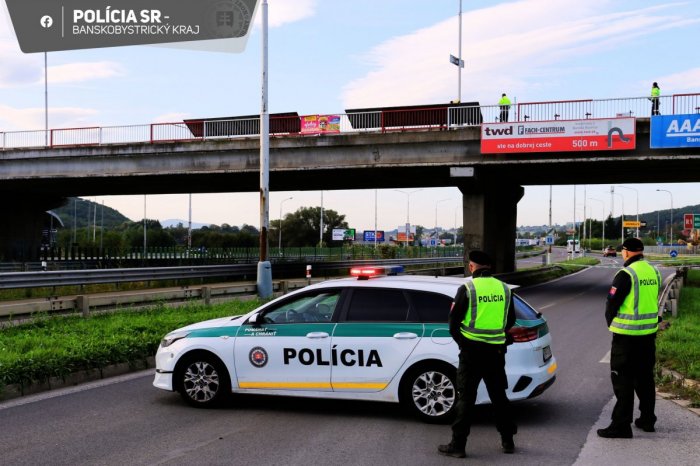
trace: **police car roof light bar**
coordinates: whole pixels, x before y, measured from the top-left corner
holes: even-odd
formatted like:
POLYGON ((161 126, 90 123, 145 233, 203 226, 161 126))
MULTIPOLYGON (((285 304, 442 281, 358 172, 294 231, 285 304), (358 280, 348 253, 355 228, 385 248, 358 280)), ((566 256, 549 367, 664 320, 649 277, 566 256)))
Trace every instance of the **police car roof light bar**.
POLYGON ((356 267, 351 268, 350 273, 351 276, 356 277, 360 280, 366 280, 370 278, 375 277, 391 275, 396 275, 403 272, 404 270, 403 266, 378 266, 356 267))

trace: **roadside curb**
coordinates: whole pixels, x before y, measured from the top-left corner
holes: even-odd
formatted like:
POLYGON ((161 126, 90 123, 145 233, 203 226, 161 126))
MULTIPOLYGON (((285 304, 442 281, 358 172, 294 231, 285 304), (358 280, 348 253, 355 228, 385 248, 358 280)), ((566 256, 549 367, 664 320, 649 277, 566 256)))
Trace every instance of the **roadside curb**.
POLYGON ((110 365, 102 368, 76 372, 63 377, 52 377, 48 380, 40 383, 33 383, 26 386, 19 384, 13 384, 0 388, 0 401, 5 401, 39 393, 76 386, 85 383, 113 377, 156 367, 155 366, 155 357, 149 357, 144 360, 110 365))
MULTIPOLYGON (((690 379, 679 373, 662 367, 661 371, 662 375, 667 376, 680 383, 684 387, 697 390, 700 389, 700 382, 690 379)), ((690 406, 691 402, 689 400, 680 398, 675 394, 657 391, 657 395, 674 403, 684 408, 700 417, 700 408, 694 408, 690 406)))

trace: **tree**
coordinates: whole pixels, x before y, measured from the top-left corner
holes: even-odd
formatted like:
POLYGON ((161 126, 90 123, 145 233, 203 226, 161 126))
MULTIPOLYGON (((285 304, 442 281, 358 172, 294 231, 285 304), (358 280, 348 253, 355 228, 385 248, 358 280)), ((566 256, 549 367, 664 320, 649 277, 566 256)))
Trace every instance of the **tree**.
MULTIPOLYGON (((310 246, 317 245, 319 241, 320 217, 321 211, 321 207, 303 207, 292 213, 288 213, 285 217, 282 222, 283 239, 286 246, 310 246)), ((324 231, 323 232, 323 243, 328 244, 332 238, 332 229, 337 228, 347 229, 348 225, 345 221, 345 216, 331 209, 324 209, 323 214, 324 231)))

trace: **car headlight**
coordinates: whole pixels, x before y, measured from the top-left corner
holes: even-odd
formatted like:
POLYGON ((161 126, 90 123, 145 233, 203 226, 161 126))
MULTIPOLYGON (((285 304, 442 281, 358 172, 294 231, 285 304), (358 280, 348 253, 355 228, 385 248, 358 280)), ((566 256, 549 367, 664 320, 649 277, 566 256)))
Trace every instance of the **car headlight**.
POLYGON ((175 342, 188 336, 189 332, 176 332, 166 335, 161 341, 160 346, 164 348, 170 346, 175 342))

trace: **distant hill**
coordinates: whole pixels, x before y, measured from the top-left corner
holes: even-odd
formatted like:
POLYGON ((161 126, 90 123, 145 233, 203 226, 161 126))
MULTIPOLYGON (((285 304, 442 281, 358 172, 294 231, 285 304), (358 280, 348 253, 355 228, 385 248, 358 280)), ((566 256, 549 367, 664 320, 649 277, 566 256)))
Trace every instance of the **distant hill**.
MULTIPOLYGON (((661 232, 671 223, 671 209, 662 210, 639 214, 639 220, 647 223, 646 230, 651 231, 655 231, 658 225, 661 232)), ((673 224, 676 231, 682 230, 683 226, 683 214, 688 213, 700 214, 700 205, 693 205, 691 206, 686 206, 673 209, 673 224)), ((541 231, 545 230, 549 227, 543 224, 538 226, 522 226, 518 227, 519 232, 537 231, 541 231)), ((636 213, 630 212, 628 208, 625 214, 625 220, 636 220, 636 213)), ((555 229, 564 228, 558 225, 554 225, 555 229)), ((614 218, 619 219, 619 212, 614 218)))
POLYGON ((123 215, 118 211, 107 206, 97 203, 79 198, 68 198, 67 203, 61 207, 52 210, 62 221, 65 228, 72 228, 74 224, 74 215, 75 217, 75 226, 78 228, 86 227, 95 221, 98 226, 102 224, 106 228, 113 228, 123 224, 125 222, 131 222, 131 219, 123 215))

